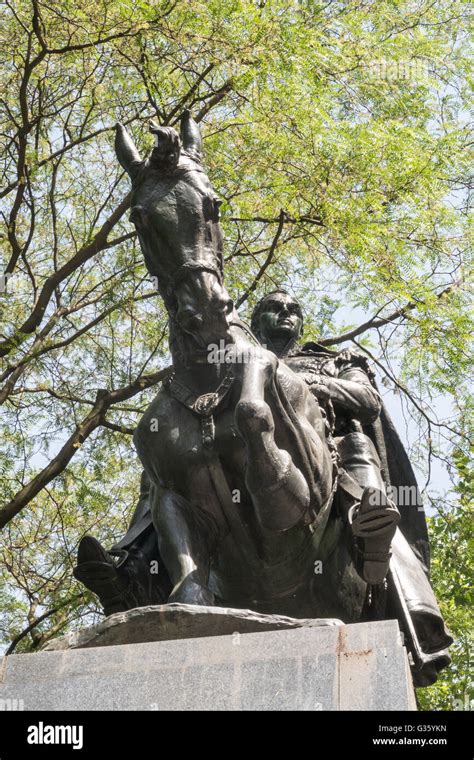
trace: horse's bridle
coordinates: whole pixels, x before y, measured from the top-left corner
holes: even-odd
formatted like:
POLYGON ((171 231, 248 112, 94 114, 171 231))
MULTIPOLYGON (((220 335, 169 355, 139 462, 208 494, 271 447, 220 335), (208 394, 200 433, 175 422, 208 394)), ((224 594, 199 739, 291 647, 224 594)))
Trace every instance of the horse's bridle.
POLYGON ((167 286, 167 294, 171 296, 178 284, 188 276, 192 272, 208 272, 213 274, 218 278, 219 284, 223 284, 223 276, 221 270, 216 266, 198 261, 190 261, 182 264, 171 276, 167 286))

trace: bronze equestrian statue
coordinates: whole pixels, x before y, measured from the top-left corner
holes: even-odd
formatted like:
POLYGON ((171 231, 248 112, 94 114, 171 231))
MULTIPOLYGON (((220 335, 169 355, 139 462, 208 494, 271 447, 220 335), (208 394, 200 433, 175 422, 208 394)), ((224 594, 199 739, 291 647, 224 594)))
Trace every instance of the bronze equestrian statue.
POLYGON ((82 540, 75 575, 109 601, 107 613, 135 604, 170 602, 249 608, 264 612, 354 622, 381 617, 399 617, 406 633, 419 686, 435 680, 437 670, 450 662, 445 649, 452 642, 444 627, 418 552, 426 537, 420 528, 425 516, 413 520, 399 511, 386 492, 389 473, 382 468, 380 444, 368 434, 380 416, 380 398, 361 360, 312 347, 295 348, 298 336, 288 314, 299 305, 287 302, 268 336, 263 335, 270 310, 261 309, 253 329, 268 346, 265 350, 239 318, 223 283, 222 242, 217 199, 202 166, 200 130, 186 111, 181 122, 181 137, 172 128, 151 127, 157 143, 149 159, 142 162, 127 132, 118 124, 116 140, 117 157, 132 179, 132 219, 136 225, 147 268, 154 278, 169 314, 173 372, 140 421, 134 439, 144 469, 141 498, 127 536, 113 549, 121 554, 117 563, 89 536, 82 540), (216 344, 232 347, 232 362, 209 361, 209 347, 216 344), (162 577, 151 580, 143 560, 159 556, 162 577), (404 577, 393 564, 398 553, 408 565, 404 577))

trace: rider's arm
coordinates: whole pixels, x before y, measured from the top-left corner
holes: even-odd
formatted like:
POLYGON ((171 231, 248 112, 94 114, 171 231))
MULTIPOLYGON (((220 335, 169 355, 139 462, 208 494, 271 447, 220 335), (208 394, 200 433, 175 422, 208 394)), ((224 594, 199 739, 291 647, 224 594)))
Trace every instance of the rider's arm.
POLYGON ((379 415, 381 408, 381 400, 378 393, 371 383, 366 373, 360 367, 350 367, 340 370, 338 377, 332 377, 321 375, 318 379, 319 384, 323 386, 334 405, 339 406, 350 411, 355 418, 364 423, 374 421, 379 415))

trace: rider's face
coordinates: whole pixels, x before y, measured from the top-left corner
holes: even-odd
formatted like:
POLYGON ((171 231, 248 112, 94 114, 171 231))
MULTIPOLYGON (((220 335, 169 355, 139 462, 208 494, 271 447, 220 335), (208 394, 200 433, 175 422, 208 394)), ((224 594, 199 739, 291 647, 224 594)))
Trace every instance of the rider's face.
POLYGON ((276 294, 267 299, 265 302, 259 318, 259 331, 263 340, 271 340, 278 337, 296 340, 299 338, 303 323, 303 318, 301 308, 299 305, 291 296, 283 294, 276 294))

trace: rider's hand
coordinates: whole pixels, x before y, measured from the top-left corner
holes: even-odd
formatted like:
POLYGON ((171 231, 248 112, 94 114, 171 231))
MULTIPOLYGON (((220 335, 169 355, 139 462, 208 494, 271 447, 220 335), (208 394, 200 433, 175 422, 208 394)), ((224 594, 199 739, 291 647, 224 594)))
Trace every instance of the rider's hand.
POLYGON ((306 372, 303 376, 305 381, 314 395, 324 400, 327 400, 331 398, 327 385, 325 384, 325 380, 324 376, 318 374, 306 372))

